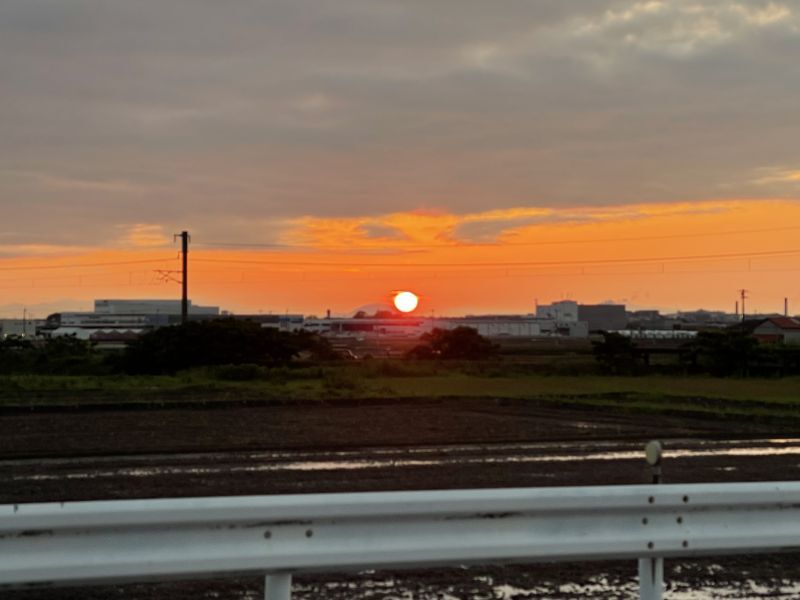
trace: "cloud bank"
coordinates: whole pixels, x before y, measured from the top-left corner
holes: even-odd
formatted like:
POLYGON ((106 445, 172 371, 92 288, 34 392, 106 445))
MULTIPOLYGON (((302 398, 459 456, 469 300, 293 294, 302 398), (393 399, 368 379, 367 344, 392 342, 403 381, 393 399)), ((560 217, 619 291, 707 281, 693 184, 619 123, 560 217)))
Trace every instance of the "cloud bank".
MULTIPOLYGON (((343 219, 391 214, 432 206, 457 215, 520 207, 541 210, 730 198, 798 198, 800 194, 797 103, 800 92, 800 7, 791 1, 656 0, 508 1, 500 5, 478 1, 406 2, 283 0, 224 3, 201 0, 144 0, 136 3, 104 0, 6 0, 0 6, 0 220, 18 245, 119 244, 120 233, 142 223, 162 226, 164 235, 190 228, 198 239, 275 242, 301 217, 343 219)), ((460 232, 467 237, 492 239, 497 226, 473 223, 460 232)), ((372 228, 368 237, 395 240, 397 234, 372 228)))

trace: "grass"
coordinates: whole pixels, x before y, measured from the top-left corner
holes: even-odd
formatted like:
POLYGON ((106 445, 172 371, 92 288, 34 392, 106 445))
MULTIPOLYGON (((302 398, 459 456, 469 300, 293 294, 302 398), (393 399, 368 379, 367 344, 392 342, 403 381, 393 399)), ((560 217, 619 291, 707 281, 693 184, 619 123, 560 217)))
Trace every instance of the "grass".
POLYGON ((669 396, 717 398, 733 401, 754 401, 796 403, 800 404, 800 378, 770 379, 728 379, 704 377, 677 377, 655 376, 629 377, 594 376, 553 376, 533 375, 509 377, 486 377, 453 373, 444 375, 398 378, 376 378, 368 381, 369 386, 390 386, 399 396, 486 396, 520 398, 539 398, 553 396, 638 394, 650 396, 669 396))
POLYGON ((705 377, 675 377, 661 376, 621 377, 588 375, 576 376, 553 376, 513 373, 504 375, 496 367, 481 375, 480 369, 444 368, 431 364, 383 363, 368 365, 344 365, 332 367, 266 371, 262 378, 246 381, 226 381, 218 379, 211 370, 196 370, 172 376, 73 376, 17 375, 0 377, 0 406, 67 404, 135 403, 237 400, 334 400, 338 399, 469 397, 525 399, 616 410, 694 415, 741 419, 746 418, 800 421, 800 378, 768 379, 729 379, 705 377))
POLYGON ((454 374, 447 376, 394 379, 377 379, 367 383, 377 389, 390 389, 397 397, 421 397, 454 396, 529 399, 564 405, 611 409, 617 411, 667 414, 737 420, 752 419, 759 421, 781 422, 786 425, 800 424, 800 378, 772 379, 726 379, 703 377, 664 377, 660 376, 628 377, 583 376, 573 377, 553 376, 483 377, 454 374))

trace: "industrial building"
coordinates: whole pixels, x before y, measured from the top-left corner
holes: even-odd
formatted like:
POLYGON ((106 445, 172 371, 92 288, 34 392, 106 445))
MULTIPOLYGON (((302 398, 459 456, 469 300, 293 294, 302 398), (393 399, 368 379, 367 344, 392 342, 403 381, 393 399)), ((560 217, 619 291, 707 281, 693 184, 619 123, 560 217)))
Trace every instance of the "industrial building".
POLYGON ((588 332, 621 330, 627 327, 628 320, 625 305, 619 304, 608 304, 590 305, 580 304, 572 300, 562 300, 549 305, 536 305, 536 316, 540 319, 555 321, 559 326, 568 326, 571 330, 573 323, 584 323, 588 332))
POLYGON ((526 337, 555 336, 588 337, 587 324, 576 321, 570 322, 519 315, 474 315, 463 317, 431 317, 417 318, 412 316, 394 317, 338 318, 306 319, 303 328, 322 335, 341 336, 415 338, 434 329, 452 330, 458 327, 469 327, 486 337, 526 337))
MULTIPOLYGON (((94 313, 109 315, 154 315, 158 314, 173 315, 181 315, 181 300, 163 299, 96 299, 94 303, 94 313)), ((220 316, 220 310, 218 306, 202 306, 194 305, 188 300, 188 315, 220 316)))
MULTIPOLYGON (((181 301, 157 299, 133 300, 103 299, 94 301, 94 312, 63 312, 49 315, 43 325, 37 328, 37 334, 46 337, 54 337, 71 335, 83 340, 94 341, 106 347, 120 346, 147 331, 179 322, 181 314, 181 301)), ((208 307, 194 305, 189 301, 189 318, 213 318, 220 315, 219 307, 212 306, 208 307)))
POLYGON ((563 300, 547 305, 536 305, 536 317, 539 319, 552 320, 560 322, 575 322, 579 320, 578 309, 578 303, 571 300, 563 300))
MULTIPOLYGON (((539 307, 536 315, 472 315, 464 317, 417 317, 384 311, 372 316, 361 314, 351 317, 306 318, 299 314, 259 314, 231 315, 214 306, 197 306, 189 302, 189 319, 196 320, 224 317, 253 321, 262 327, 290 331, 304 330, 335 338, 407 339, 414 340, 436 328, 450 330, 460 327, 471 327, 487 338, 514 337, 518 338, 555 337, 587 338, 589 329, 588 323, 578 319, 579 305, 571 300, 552 305, 539 307)), ((97 299, 92 312, 65 312, 52 314, 37 328, 38 334, 47 337, 71 335, 107 346, 119 346, 150 330, 179 323, 181 315, 181 300, 161 299, 130 300, 126 299, 97 299)))
POLYGON ((23 319, 0 319, 0 339, 11 337, 17 337, 21 338, 34 337, 38 328, 44 325, 46 321, 39 319, 21 318, 23 319))
POLYGON ((582 304, 578 306, 578 320, 587 322, 589 332, 600 331, 608 331, 621 330, 627 328, 628 320, 625 305, 619 304, 609 304, 587 305, 582 304))
POLYGON ((281 314, 277 315, 269 314, 265 315, 261 314, 254 315, 254 314, 235 315, 224 313, 224 317, 250 321, 257 323, 264 328, 270 328, 288 332, 301 330, 305 328, 306 318, 300 314, 281 314))

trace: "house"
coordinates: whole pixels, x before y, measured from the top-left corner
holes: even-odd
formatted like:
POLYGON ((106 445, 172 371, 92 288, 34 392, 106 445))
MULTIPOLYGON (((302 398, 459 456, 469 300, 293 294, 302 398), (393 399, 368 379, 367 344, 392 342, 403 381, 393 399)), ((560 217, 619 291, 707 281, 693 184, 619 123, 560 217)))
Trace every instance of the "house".
POLYGON ((800 319, 783 316, 765 318, 752 327, 752 335, 762 342, 771 343, 800 344, 800 319))

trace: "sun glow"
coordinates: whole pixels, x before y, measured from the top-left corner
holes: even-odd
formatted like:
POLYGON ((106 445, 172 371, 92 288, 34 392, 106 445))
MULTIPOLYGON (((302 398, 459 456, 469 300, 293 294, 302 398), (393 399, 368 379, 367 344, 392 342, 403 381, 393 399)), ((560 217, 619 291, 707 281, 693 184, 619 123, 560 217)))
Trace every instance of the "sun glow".
MULTIPOLYGON (((732 311, 742 286, 754 290, 748 304, 756 312, 783 312, 786 296, 793 315, 800 304, 800 288, 786 281, 797 269, 800 198, 791 200, 740 200, 563 209, 541 219, 529 213, 480 213, 470 216, 418 211, 346 221, 318 219, 302 236, 278 238, 275 249, 239 247, 206 248, 197 244, 190 253, 190 297, 199 304, 220 305, 237 313, 252 314, 262 311, 316 314, 329 308, 343 314, 371 299, 400 313, 394 299, 410 287, 424 288, 424 296, 408 314, 483 314, 532 312, 537 299, 542 303, 565 297, 592 304, 613 300, 638 308, 658 308, 665 312, 697 307, 732 311)), ((154 245, 170 226, 158 228, 147 225, 121 229, 121 238, 108 246, 16 245, 0 234, 0 317, 19 315, 21 305, 40 316, 65 310, 89 310, 95 298, 167 298, 181 295, 174 277, 154 278, 154 271, 169 274, 182 268, 176 251, 154 245)))
POLYGON ((400 312, 407 313, 411 312, 417 308, 418 304, 418 296, 411 292, 407 291, 403 291, 396 294, 394 298, 394 305, 400 312))

